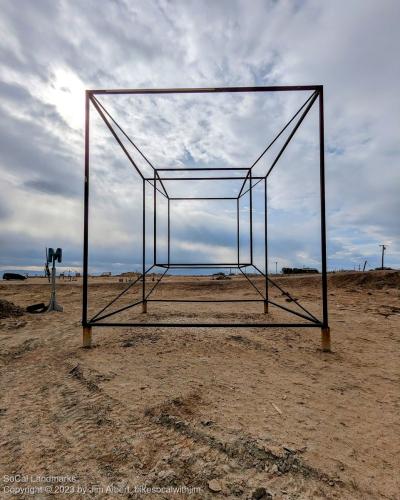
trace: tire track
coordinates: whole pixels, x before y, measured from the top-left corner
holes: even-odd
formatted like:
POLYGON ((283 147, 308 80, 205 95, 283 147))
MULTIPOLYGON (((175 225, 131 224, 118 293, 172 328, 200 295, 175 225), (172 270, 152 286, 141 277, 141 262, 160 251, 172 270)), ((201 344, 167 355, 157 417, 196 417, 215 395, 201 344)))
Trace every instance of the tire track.
MULTIPOLYGON (((63 389, 60 393, 57 406, 60 410, 58 424, 64 436, 70 443, 70 449, 63 451, 59 459, 64 460, 63 456, 73 453, 80 457, 80 461, 90 463, 91 480, 100 484, 108 483, 112 480, 118 482, 130 480, 130 484, 141 484, 168 485, 174 482, 174 478, 179 478, 179 483, 206 488, 207 480, 214 478, 216 468, 231 462, 232 467, 238 466, 223 452, 176 431, 162 426, 142 414, 136 415, 121 402, 104 392, 93 380, 94 376, 88 376, 80 369, 79 364, 71 368, 72 364, 65 364, 63 389), (96 449, 90 448, 95 433, 96 449), (171 470, 175 471, 175 475, 165 474, 171 470)), ((207 498, 208 494, 203 493, 200 498, 207 498)))
POLYGON ((136 415, 125 405, 102 390, 95 382, 95 373, 92 369, 87 375, 78 365, 67 364, 63 373, 67 373, 61 393, 62 398, 57 406, 61 409, 59 423, 66 438, 70 440, 73 449, 84 461, 88 459, 97 470, 96 477, 100 481, 104 480, 104 475, 116 481, 131 479, 133 474, 137 483, 149 482, 153 484, 161 484, 173 480, 172 475, 164 479, 163 474, 164 469, 175 471, 181 482, 201 487, 207 491, 206 485, 209 480, 221 475, 221 470, 240 470, 244 473, 264 470, 268 466, 277 465, 280 474, 300 475, 305 479, 318 482, 330 482, 342 487, 341 482, 322 473, 306 465, 291 452, 278 456, 261 448, 252 440, 243 436, 231 443, 227 443, 197 428, 181 417, 169 414, 166 410, 170 407, 173 413, 174 405, 182 405, 181 401, 150 409, 144 414, 136 415), (91 437, 96 432, 96 449, 102 449, 103 453, 94 457, 90 450, 91 437))

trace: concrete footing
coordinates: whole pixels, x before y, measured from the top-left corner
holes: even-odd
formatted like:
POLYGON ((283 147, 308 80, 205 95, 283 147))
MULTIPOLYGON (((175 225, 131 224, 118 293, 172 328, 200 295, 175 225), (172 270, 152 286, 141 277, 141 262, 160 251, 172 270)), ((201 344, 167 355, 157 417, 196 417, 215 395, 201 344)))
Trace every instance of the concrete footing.
POLYGON ((322 351, 325 352, 331 352, 330 330, 330 329, 331 328, 327 327, 325 328, 321 328, 321 343, 322 351))
POLYGON ((83 347, 88 348, 90 348, 92 343, 92 327, 90 326, 88 327, 83 327, 83 347))

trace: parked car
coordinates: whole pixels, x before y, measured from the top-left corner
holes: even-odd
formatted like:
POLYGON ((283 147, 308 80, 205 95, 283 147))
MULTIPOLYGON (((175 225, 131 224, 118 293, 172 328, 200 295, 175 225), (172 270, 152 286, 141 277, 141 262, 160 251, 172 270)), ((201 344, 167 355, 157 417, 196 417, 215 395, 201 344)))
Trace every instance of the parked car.
POLYGON ((3 280, 23 280, 27 279, 26 276, 16 273, 4 273, 3 276, 3 280))

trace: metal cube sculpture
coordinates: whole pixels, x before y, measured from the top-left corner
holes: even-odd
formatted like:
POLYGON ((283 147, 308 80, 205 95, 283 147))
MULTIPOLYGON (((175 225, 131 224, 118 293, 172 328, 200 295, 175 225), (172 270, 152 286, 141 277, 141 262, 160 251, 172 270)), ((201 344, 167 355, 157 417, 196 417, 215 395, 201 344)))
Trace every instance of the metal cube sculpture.
MULTIPOLYGON (((209 88, 143 89, 88 90, 86 93, 84 214, 83 277, 83 305, 82 320, 84 345, 88 347, 91 343, 91 327, 219 327, 269 328, 274 327, 314 327, 322 329, 322 350, 330 351, 330 333, 328 321, 325 198, 324 131, 323 86, 317 85, 309 86, 273 86, 251 87, 209 88), (307 90, 311 93, 304 103, 291 119, 268 145, 251 167, 235 168, 156 168, 119 125, 97 98, 100 95, 137 94, 141 95, 150 94, 226 93, 251 92, 298 92, 307 90), (319 163, 321 262, 321 280, 322 318, 317 318, 278 284, 268 273, 268 246, 267 193, 268 177, 308 113, 317 101, 319 108, 319 163), (96 110, 131 164, 141 178, 143 199, 142 208, 142 273, 110 302, 93 316, 88 318, 89 186, 89 118, 90 104, 96 110), (303 321, 295 323, 275 323, 271 322, 255 323, 175 323, 167 322, 159 323, 139 321, 117 322, 109 319, 117 314, 141 305, 142 312, 146 313, 148 302, 168 302, 168 298, 161 300, 152 298, 153 292, 170 269, 190 269, 209 269, 236 268, 242 274, 255 290, 259 299, 250 299, 210 300, 210 302, 259 302, 263 304, 264 312, 268 313, 269 305, 282 309, 303 321), (171 204, 178 200, 232 200, 236 205, 237 222, 236 247, 237 257, 234 262, 172 262, 171 257, 171 204), (166 187, 169 180, 183 182, 198 181, 233 180, 240 181, 236 196, 229 197, 173 197, 166 187), (265 268, 263 272, 255 263, 253 253, 253 188, 261 182, 264 190, 264 244, 265 268), (160 195, 167 200, 167 259, 159 261, 157 249, 157 199, 160 195), (249 258, 247 262, 241 260, 240 234, 243 230, 240 225, 240 202, 245 194, 249 195, 249 258), (145 204, 146 187, 151 190, 153 198, 153 242, 153 264, 146 269, 146 208, 145 204), (293 128, 264 176, 254 175, 253 168, 291 124, 293 128), (117 131, 123 135, 153 170, 153 174, 150 178, 142 173, 118 135, 117 131), (109 312, 110 306, 114 304, 134 286, 141 286, 141 298, 133 303, 109 312), (293 303, 296 310, 272 301, 269 295, 270 286, 275 287, 293 303), (146 289, 146 276, 155 268, 162 269, 162 273, 150 290, 146 289), (264 285, 262 291, 248 275, 249 267, 262 276, 264 285), (176 171, 185 176, 176 177, 176 171)), ((179 302, 205 302, 200 300, 185 299, 179 302)))

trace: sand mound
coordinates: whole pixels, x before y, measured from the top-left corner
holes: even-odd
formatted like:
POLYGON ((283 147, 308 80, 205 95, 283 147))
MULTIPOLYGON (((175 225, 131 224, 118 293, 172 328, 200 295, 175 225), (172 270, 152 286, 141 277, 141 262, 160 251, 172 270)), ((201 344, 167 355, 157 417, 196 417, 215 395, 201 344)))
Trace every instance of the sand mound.
POLYGON ((15 317, 24 315, 24 310, 20 307, 6 300, 0 299, 0 319, 11 317, 15 317))
POLYGON ((386 288, 396 288, 400 287, 400 271, 370 271, 368 272, 354 272, 331 274, 329 278, 329 281, 331 285, 339 287, 356 287, 381 289, 386 288))

